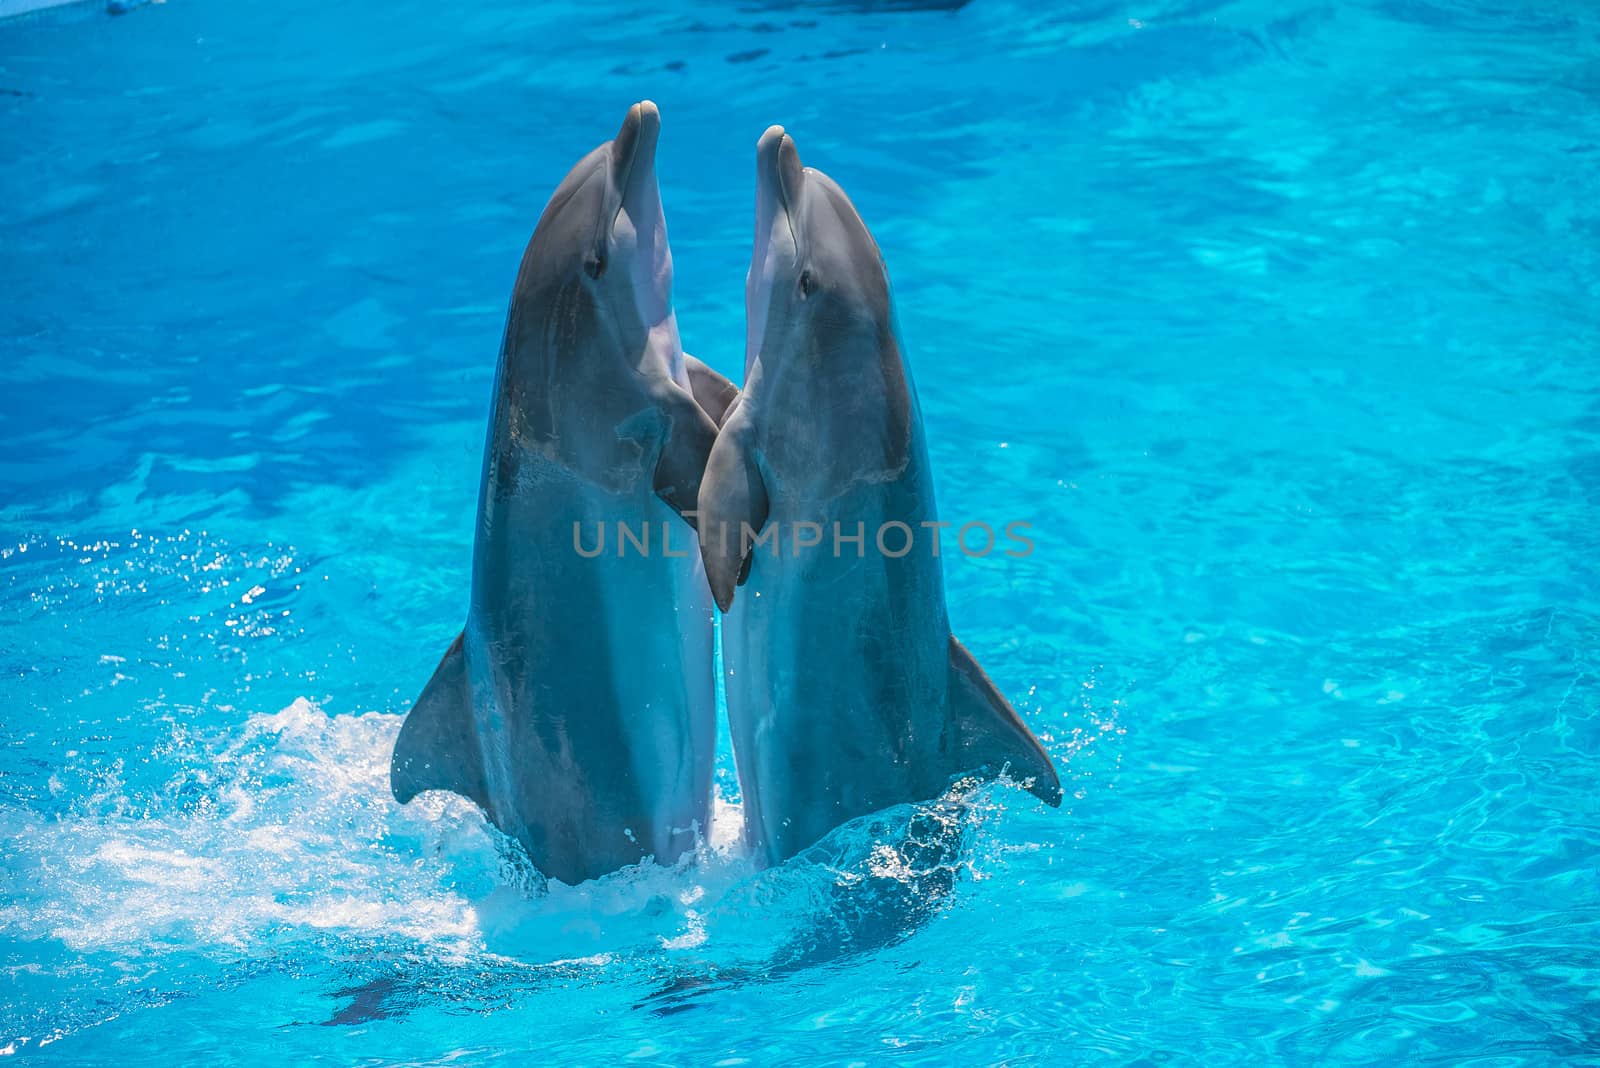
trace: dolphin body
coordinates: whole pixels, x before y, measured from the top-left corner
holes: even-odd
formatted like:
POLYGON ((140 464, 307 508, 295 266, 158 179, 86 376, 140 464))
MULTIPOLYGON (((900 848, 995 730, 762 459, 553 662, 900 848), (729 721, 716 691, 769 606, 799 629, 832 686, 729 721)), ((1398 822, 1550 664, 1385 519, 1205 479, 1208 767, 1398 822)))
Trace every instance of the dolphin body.
MULTIPOLYGON (((1050 758, 949 628, 939 562, 926 541, 937 512, 919 408, 895 324, 887 273, 878 247, 842 189, 826 175, 802 166, 794 141, 775 125, 759 139, 755 246, 746 285, 747 343, 744 388, 727 412, 698 493, 699 538, 712 591, 724 613, 723 652, 727 705, 749 843, 760 861, 779 864, 848 820, 889 806, 934 799, 957 777, 1008 772, 1046 802, 1058 806, 1061 792, 1050 758), (878 550, 876 533, 896 521, 923 541, 899 557, 878 550), (864 543, 836 540, 835 530, 847 537, 864 532, 864 543)), ((885 538, 895 552, 906 536, 892 529, 885 538)))
POLYGON ((715 741, 713 612, 691 530, 678 514, 692 509, 719 418, 737 389, 683 352, 671 303, 672 264, 654 166, 660 114, 649 101, 632 106, 617 137, 596 147, 571 170, 550 199, 526 248, 514 286, 496 378, 480 491, 468 619, 401 727, 391 763, 391 790, 402 804, 425 790, 449 790, 475 801, 495 825, 523 846, 544 875, 573 885, 650 857, 668 864, 692 847, 709 822, 715 741), (650 539, 648 554, 622 542, 620 523, 650 539), (591 553, 603 527, 617 536, 593 559, 591 553))

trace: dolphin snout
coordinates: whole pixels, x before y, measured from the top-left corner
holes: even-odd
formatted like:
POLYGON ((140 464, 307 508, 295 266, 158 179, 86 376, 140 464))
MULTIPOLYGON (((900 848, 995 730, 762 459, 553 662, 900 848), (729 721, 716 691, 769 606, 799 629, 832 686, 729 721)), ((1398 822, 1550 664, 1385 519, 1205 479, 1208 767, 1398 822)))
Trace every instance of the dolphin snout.
POLYGON ((613 141, 612 160, 619 184, 625 192, 637 181, 653 176, 654 161, 661 123, 659 110, 653 102, 646 100, 634 104, 629 110, 618 134, 613 141))
POLYGON ((773 125, 764 132, 757 144, 757 186, 754 240, 751 265, 746 277, 746 367, 748 372, 761 349, 775 285, 790 277, 801 259, 800 234, 795 213, 799 204, 804 174, 795 142, 780 125, 773 125))
POLYGON ((803 179, 803 169, 795 141, 781 125, 773 125, 766 130, 758 142, 757 151, 758 184, 764 197, 773 197, 787 209, 797 201, 803 179))

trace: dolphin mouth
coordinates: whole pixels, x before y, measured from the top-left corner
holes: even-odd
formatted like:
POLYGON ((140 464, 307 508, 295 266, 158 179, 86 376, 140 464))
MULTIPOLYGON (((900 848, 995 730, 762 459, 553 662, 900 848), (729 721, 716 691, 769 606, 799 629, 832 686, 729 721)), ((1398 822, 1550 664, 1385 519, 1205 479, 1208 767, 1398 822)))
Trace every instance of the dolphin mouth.
POLYGON ((799 198, 800 188, 804 178, 803 169, 794 139, 779 125, 773 125, 764 132, 757 145, 758 201, 758 223, 770 223, 776 211, 781 210, 790 218, 799 198))
POLYGON ((635 104, 630 108, 616 137, 613 141, 611 154, 613 170, 620 195, 616 210, 609 222, 614 227, 618 216, 632 203, 637 203, 646 192, 655 186, 655 157, 661 125, 659 110, 653 102, 646 100, 635 104))
POLYGON ((626 272, 639 320, 651 331, 665 331, 661 339, 674 349, 677 345, 671 307, 672 265, 656 171, 656 155, 661 126, 660 112, 654 103, 646 99, 631 106, 609 150, 609 185, 606 209, 598 221, 597 243, 616 259, 615 269, 626 272))
POLYGON ((748 374, 761 349, 775 284, 783 269, 778 259, 792 255, 796 263, 802 258, 801 233, 794 214, 799 204, 804 174, 795 142, 781 126, 773 125, 766 130, 757 144, 757 186, 755 231, 751 265, 746 282, 746 370, 748 374), (786 241, 788 250, 780 248, 786 241))

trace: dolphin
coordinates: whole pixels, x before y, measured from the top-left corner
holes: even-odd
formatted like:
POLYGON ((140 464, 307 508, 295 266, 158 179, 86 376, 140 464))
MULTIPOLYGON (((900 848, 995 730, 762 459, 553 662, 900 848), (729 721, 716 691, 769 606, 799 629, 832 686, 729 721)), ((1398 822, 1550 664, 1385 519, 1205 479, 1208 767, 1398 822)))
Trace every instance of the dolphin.
POLYGON ((939 559, 928 542, 937 522, 933 486, 918 402, 895 323, 887 271, 877 245, 842 188, 822 172, 803 167, 793 138, 773 125, 758 141, 755 243, 746 285, 746 364, 743 388, 726 413, 698 494, 699 539, 710 585, 722 612, 726 703, 749 845, 759 862, 779 864, 849 820, 887 807, 936 799, 954 780, 1008 774, 1050 805, 1060 804, 1060 784, 1047 753, 967 650, 950 634, 939 559), (905 536, 896 523, 921 541, 901 554, 905 536))
POLYGON ((692 847, 709 822, 715 742, 714 613, 686 512, 691 512, 719 419, 737 389, 683 351, 671 302, 672 263, 654 165, 661 118, 648 100, 631 107, 618 135, 582 157, 551 196, 527 245, 514 286, 496 376, 481 481, 467 621, 403 723, 391 762, 391 788, 401 804, 426 790, 447 790, 472 799, 498 828, 521 844, 543 875, 573 885, 650 857, 668 864, 692 847))

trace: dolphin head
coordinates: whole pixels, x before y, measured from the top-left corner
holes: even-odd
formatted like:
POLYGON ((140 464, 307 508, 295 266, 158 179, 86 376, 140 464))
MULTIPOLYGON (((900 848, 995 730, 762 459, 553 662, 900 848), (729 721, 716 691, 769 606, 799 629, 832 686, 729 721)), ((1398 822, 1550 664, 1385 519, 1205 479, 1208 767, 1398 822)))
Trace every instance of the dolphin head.
POLYGON ((746 369, 765 351, 771 359, 798 346, 811 351, 847 352, 844 335, 866 331, 877 336, 892 330, 889 281, 879 248, 845 192, 826 174, 802 166, 795 141, 776 124, 765 131, 757 146, 757 195, 754 252, 746 283, 747 336, 746 369))
POLYGON ((631 106, 616 137, 596 147, 571 169, 546 205, 524 255, 512 299, 511 330, 541 347, 564 336, 611 342, 635 357, 651 335, 669 328, 676 339, 671 301, 672 263, 655 170, 655 155, 660 129, 660 114, 653 103, 644 101, 631 106))

